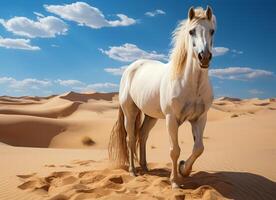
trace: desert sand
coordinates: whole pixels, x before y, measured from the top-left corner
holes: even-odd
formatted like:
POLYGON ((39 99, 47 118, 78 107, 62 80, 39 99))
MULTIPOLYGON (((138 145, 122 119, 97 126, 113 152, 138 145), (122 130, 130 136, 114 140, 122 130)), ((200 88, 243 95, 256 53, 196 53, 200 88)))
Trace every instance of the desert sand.
MULTIPOLYGON (((46 97, 12 97, 4 96, 0 97, 0 200, 9 200, 52 199, 60 200, 107 199, 244 199, 276 199, 276 99, 240 99, 225 97, 216 99, 208 115, 208 121, 204 135, 205 151, 194 165, 192 174, 188 177, 183 179, 183 188, 172 190, 169 182, 170 164, 168 136, 166 132, 164 120, 159 120, 151 132, 147 145, 147 152, 150 171, 144 175, 141 171, 139 176, 131 177, 125 169, 114 169, 109 163, 106 150, 109 138, 110 131, 117 117, 117 110, 118 104, 117 93, 95 93, 83 94, 71 92, 61 95, 46 97)), ((180 159, 186 159, 192 151, 193 141, 189 122, 181 126, 179 133, 179 140, 181 151, 180 159)))

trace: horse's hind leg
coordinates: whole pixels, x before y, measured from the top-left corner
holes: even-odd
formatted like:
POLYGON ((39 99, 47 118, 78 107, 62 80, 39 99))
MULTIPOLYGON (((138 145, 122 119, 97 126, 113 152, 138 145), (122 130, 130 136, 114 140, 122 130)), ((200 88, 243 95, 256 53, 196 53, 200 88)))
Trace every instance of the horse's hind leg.
POLYGON ((197 158, 202 154, 204 150, 203 139, 203 133, 205 126, 207 117, 208 116, 204 115, 196 121, 193 121, 191 122, 193 135, 194 139, 194 144, 193 151, 191 155, 187 160, 186 162, 182 161, 180 162, 179 166, 179 170, 183 177, 184 176, 188 176, 190 173, 192 169, 192 167, 197 158))
POLYGON ((138 114, 139 114, 139 110, 130 97, 128 100, 124 102, 121 106, 124 114, 124 123, 127 134, 127 141, 129 160, 129 170, 130 174, 134 176, 136 175, 134 161, 134 156, 136 148, 135 126, 135 122, 138 114))
POLYGON ((143 171, 148 171, 147 167, 146 154, 146 142, 150 131, 156 123, 157 121, 158 120, 147 115, 146 114, 139 134, 140 153, 140 165, 143 171))

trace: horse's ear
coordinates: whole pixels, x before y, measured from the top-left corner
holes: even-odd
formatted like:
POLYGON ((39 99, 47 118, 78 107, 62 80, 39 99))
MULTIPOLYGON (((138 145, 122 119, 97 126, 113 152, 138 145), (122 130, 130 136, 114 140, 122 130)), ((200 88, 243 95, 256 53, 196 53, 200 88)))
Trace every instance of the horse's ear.
POLYGON ((194 9, 192 6, 189 10, 188 14, 189 20, 192 20, 193 19, 195 15, 194 9))
POLYGON ((212 18, 212 14, 213 16, 212 12, 213 14, 211 7, 209 6, 207 6, 207 8, 205 12, 206 15, 209 20, 213 19, 212 18))

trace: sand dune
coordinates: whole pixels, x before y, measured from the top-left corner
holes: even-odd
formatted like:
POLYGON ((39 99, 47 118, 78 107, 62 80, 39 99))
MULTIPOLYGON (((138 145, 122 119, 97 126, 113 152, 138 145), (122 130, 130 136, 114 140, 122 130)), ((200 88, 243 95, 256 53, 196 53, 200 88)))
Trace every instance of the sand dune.
POLYGON ((117 95, 117 93, 96 93, 98 92, 92 93, 84 93, 70 92, 66 94, 60 96, 60 98, 66 99, 72 101, 84 102, 88 102, 88 100, 99 100, 112 101, 114 97, 115 99, 117 95))
POLYGON ((15 115, 27 115, 41 117, 52 118, 56 118, 65 117, 70 115, 77 109, 80 104, 81 103, 75 102, 71 102, 73 103, 68 103, 64 105, 54 107, 50 108, 48 108, 44 104, 42 110, 38 108, 41 107, 43 106, 35 106, 34 108, 28 110, 28 108, 23 109, 19 108, 4 108, 0 109, 0 114, 15 115))
MULTIPOLYGON (((91 136, 91 131, 101 129, 103 128, 97 128, 97 124, 101 123, 106 121, 105 117, 99 117, 99 120, 95 115, 104 111, 110 110, 114 112, 117 107, 117 103, 111 102, 112 98, 116 98, 116 93, 103 94, 99 93, 91 94, 80 94, 71 92, 58 96, 54 96, 47 98, 28 98, 26 101, 26 97, 20 98, 4 97, 0 98, 0 141, 4 142, 8 144, 17 146, 40 147, 52 147, 83 148, 88 147, 81 142, 83 138, 91 136), (70 142, 66 142, 63 136, 65 132, 66 138, 76 140, 76 136, 79 143, 70 142), (17 99, 9 104, 1 104, 7 99, 17 99), (85 103, 88 101, 92 101, 92 103, 85 103), (53 138, 58 135, 60 137, 53 138)), ((109 119, 110 123, 108 128, 103 125, 105 133, 108 129, 110 129, 114 121, 109 119)))
MULTIPOLYGON (((117 117, 117 93, 89 93, 85 94, 70 92, 65 94, 41 98, 37 97, 12 97, 4 96, 0 97, 0 152, 1 158, 0 173, 0 199, 64 199, 77 200, 98 198, 103 199, 261 199, 276 199, 276 131, 276 123, 276 103, 275 99, 242 99, 225 97, 216 99, 208 115, 208 121, 204 137, 205 151, 195 164, 191 177, 183 179, 183 189, 171 190, 169 181, 170 165, 168 136, 165 130, 164 120, 159 120, 151 132, 147 146, 148 157, 150 172, 136 177, 130 177, 125 169, 114 169, 108 164, 106 150, 110 131, 117 117)), ((179 142, 182 150, 180 158, 184 159, 188 157, 192 149, 193 141, 189 123, 184 123, 179 130, 179 142)))
POLYGON ((23 117, 19 115, 5 115, 4 117, 0 117, 1 118, 0 125, 1 126, 0 130, 0 141, 14 146, 37 147, 48 147, 53 137, 61 133, 66 129, 66 125, 61 122, 57 122, 54 120, 46 118, 40 118, 29 116, 25 116, 23 117))

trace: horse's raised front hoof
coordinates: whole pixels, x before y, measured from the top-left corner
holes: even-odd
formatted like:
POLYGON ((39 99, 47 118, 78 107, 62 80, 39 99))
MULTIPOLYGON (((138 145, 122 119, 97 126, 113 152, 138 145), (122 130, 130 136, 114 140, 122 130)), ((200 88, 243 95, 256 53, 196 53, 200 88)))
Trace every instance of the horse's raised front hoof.
POLYGON ((189 176, 191 172, 191 168, 189 169, 186 168, 185 161, 183 160, 181 160, 179 164, 179 172, 181 175, 181 176, 185 177, 189 176))

